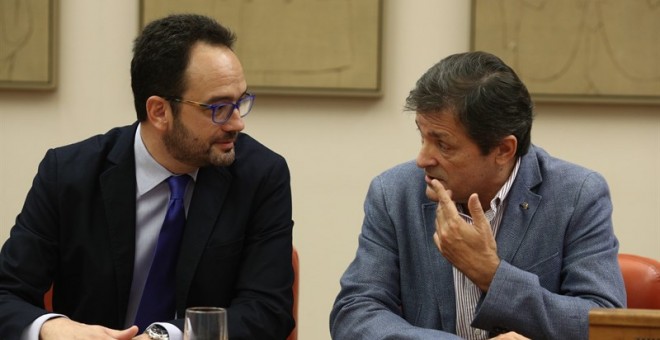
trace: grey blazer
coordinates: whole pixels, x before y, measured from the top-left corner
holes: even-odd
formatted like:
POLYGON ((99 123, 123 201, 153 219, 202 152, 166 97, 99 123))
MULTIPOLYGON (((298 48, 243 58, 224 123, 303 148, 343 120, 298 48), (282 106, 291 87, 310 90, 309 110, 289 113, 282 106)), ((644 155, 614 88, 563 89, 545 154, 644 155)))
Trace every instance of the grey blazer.
MULTIPOLYGON (((483 294, 476 309, 472 325, 496 334, 512 330, 534 339, 588 339, 588 311, 595 307, 624 307, 626 299, 624 286, 617 259, 618 242, 614 234, 611 219, 612 207, 608 187, 603 177, 595 172, 552 157, 540 148, 532 146, 527 154, 522 157, 519 171, 511 189, 496 239, 501 262, 488 292, 483 294)), ((436 204, 425 196, 424 172, 412 162, 407 162, 382 173, 372 181, 364 205, 365 215, 356 256, 341 279, 341 288, 330 316, 330 327, 333 339, 455 339, 456 318, 452 266, 438 251, 433 241, 436 204)))

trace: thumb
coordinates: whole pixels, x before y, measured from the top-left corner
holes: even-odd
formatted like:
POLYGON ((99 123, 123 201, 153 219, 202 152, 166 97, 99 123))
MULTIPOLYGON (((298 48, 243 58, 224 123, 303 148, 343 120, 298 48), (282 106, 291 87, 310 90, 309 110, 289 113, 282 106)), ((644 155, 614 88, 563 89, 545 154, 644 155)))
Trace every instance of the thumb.
POLYGON ((114 338, 122 340, 127 339, 125 340, 129 340, 136 336, 138 332, 139 328, 136 326, 131 326, 130 328, 123 330, 116 330, 110 329, 107 333, 114 338))
POLYGON ((473 221, 475 227, 482 230, 485 226, 489 226, 489 222, 485 215, 484 211, 479 200, 478 194, 474 193, 469 197, 468 204, 468 208, 473 221))

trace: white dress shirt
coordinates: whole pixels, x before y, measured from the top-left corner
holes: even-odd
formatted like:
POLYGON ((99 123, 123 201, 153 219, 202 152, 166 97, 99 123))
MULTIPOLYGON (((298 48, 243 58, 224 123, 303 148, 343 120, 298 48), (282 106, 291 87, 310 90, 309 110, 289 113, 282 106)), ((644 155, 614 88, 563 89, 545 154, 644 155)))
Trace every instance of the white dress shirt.
MULTIPOLYGON (((453 267, 454 284, 456 300, 456 331, 459 336, 465 339, 474 340, 488 339, 488 332, 484 330, 471 327, 471 323, 474 318, 475 308, 482 293, 480 289, 460 271, 455 267, 453 267)), ((506 198, 515 179, 520 165, 520 159, 518 159, 511 174, 507 180, 490 203, 490 208, 484 213, 489 222, 494 236, 495 237, 502 220, 502 216, 506 206, 506 198)), ((471 225, 473 222, 472 218, 468 215, 463 213, 461 206, 457 205, 460 216, 471 225)))

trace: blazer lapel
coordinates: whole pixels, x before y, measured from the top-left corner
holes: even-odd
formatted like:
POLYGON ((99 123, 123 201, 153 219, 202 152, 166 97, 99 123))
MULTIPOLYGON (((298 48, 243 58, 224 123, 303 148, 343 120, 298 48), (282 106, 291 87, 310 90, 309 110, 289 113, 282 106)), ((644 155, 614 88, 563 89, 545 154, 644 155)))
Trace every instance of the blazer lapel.
POLYGON ((423 215, 423 223, 425 227, 426 239, 426 250, 432 273, 434 280, 436 290, 434 295, 439 312, 443 330, 451 332, 455 332, 455 313, 456 305, 453 278, 453 272, 452 265, 442 256, 433 240, 433 235, 435 232, 436 203, 428 203, 422 205, 423 215))
POLYGON ((508 202, 496 238, 499 258, 511 263, 524 239, 530 223, 541 201, 542 197, 531 190, 543 181, 542 180, 535 152, 533 146, 530 146, 530 150, 522 159, 519 171, 509 194, 508 202))
POLYGON ((228 192, 232 177, 227 168, 207 167, 199 170, 191 203, 189 209, 177 266, 176 298, 177 310, 178 315, 185 313, 185 306, 191 283, 198 263, 213 230, 228 192))
POLYGON ((122 325, 124 321, 132 279, 135 248, 135 198, 136 187, 134 153, 132 150, 136 124, 132 128, 124 130, 123 134, 119 137, 117 143, 108 156, 108 161, 115 164, 100 175, 100 184, 108 226, 109 240, 112 251, 112 262, 115 269, 116 277, 118 312, 117 316, 122 325))

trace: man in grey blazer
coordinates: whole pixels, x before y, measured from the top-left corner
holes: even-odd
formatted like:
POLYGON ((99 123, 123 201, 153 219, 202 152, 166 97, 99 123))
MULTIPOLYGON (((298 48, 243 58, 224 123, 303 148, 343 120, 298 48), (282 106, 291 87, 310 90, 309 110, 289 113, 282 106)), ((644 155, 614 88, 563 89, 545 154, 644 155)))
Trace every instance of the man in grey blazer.
POLYGON ((595 307, 624 307, 627 299, 617 260, 618 244, 611 222, 612 207, 608 187, 603 177, 594 171, 554 158, 542 149, 531 144, 533 105, 527 90, 513 70, 497 57, 484 52, 468 52, 447 57, 431 68, 421 77, 407 99, 406 109, 415 112, 422 143, 416 162, 404 163, 384 172, 372 181, 364 205, 365 215, 356 256, 341 279, 341 288, 330 316, 330 329, 334 339, 485 339, 489 338, 584 339, 588 338, 588 311, 595 307))

